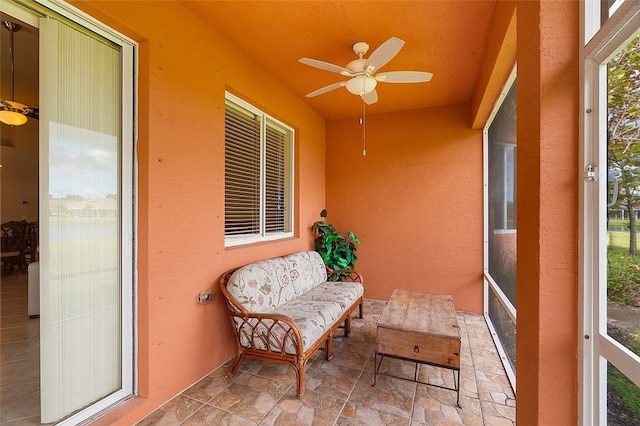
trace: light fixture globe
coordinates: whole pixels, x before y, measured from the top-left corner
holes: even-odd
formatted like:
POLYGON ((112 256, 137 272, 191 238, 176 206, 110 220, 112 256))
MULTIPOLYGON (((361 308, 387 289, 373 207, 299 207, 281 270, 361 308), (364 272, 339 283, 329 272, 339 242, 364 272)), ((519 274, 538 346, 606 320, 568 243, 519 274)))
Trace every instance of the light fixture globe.
POLYGON ((373 78, 366 75, 358 75, 346 82, 346 87, 349 92, 353 94, 362 96, 371 92, 375 89, 377 84, 377 80, 373 78))
POLYGON ((27 121, 27 115, 29 112, 29 108, 22 104, 17 102, 4 100, 0 100, 0 122, 10 125, 15 126, 25 124, 27 121))

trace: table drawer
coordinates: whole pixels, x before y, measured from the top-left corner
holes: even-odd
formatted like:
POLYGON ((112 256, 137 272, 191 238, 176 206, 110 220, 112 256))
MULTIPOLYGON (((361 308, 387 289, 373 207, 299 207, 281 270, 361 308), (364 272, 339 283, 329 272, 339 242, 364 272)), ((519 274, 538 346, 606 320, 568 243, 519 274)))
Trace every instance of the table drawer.
POLYGON ((377 327, 377 353, 401 357, 423 362, 454 368, 460 368, 460 340, 452 337, 430 335, 380 327, 377 327))

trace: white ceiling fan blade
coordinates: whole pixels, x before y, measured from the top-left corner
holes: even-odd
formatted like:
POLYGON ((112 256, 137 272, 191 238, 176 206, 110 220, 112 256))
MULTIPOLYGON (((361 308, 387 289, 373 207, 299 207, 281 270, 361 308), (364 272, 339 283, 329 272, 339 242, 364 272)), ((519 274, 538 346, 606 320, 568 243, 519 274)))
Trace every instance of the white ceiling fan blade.
POLYGON ((352 76, 353 74, 352 72, 345 68, 337 65, 322 61, 305 57, 300 59, 299 58, 299 62, 304 64, 310 66, 324 70, 341 74, 345 76, 352 76))
POLYGON ((369 74, 379 69, 386 64, 397 55, 397 54, 403 46, 405 42, 397 37, 391 37, 376 49, 368 58, 364 68, 369 74))
POLYGON ((346 82, 337 82, 339 83, 334 83, 316 90, 306 95, 308 98, 317 96, 323 94, 341 87, 346 85, 346 82))
POLYGON ((378 74, 374 77, 377 81, 381 82, 390 83, 414 83, 427 82, 431 80, 433 74, 429 72, 415 71, 392 71, 378 74))
POLYGON ((378 97, 377 92, 375 89, 370 92, 366 94, 361 95, 362 100, 368 105, 374 104, 378 101, 378 97))

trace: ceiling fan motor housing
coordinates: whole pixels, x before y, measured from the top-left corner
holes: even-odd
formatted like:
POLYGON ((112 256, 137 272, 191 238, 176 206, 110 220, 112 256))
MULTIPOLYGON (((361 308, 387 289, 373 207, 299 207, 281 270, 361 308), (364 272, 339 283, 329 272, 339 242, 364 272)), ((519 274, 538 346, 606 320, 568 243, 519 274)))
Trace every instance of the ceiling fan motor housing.
MULTIPOLYGON (((353 60, 345 67, 355 75, 346 83, 346 87, 349 92, 356 95, 362 95, 367 94, 374 90, 377 85, 377 81, 372 77, 368 73, 365 68, 368 59, 359 59, 353 60)), ((354 44, 354 52, 356 47, 359 43, 354 44)))
POLYGON ((346 68, 354 74, 356 74, 356 75, 365 73, 365 68, 364 68, 367 61, 366 59, 357 59, 350 62, 346 65, 346 68))

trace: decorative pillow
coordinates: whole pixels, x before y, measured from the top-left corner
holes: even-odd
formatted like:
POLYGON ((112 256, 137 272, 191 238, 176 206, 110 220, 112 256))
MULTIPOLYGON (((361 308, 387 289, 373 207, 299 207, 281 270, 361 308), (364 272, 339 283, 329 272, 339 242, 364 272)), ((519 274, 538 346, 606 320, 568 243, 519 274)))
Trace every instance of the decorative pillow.
POLYGON ((227 286, 228 291, 247 309, 252 312, 261 313, 271 312, 279 306, 283 290, 287 289, 289 276, 288 265, 282 258, 274 258, 253 263, 242 267, 235 271, 228 281, 227 286))
MULTIPOLYGON (((303 294, 327 280, 327 275, 326 268, 319 253, 312 251, 308 251, 290 254, 283 258, 289 265, 291 281, 295 297, 303 294)), ((287 302, 293 299, 288 299, 287 302)))

